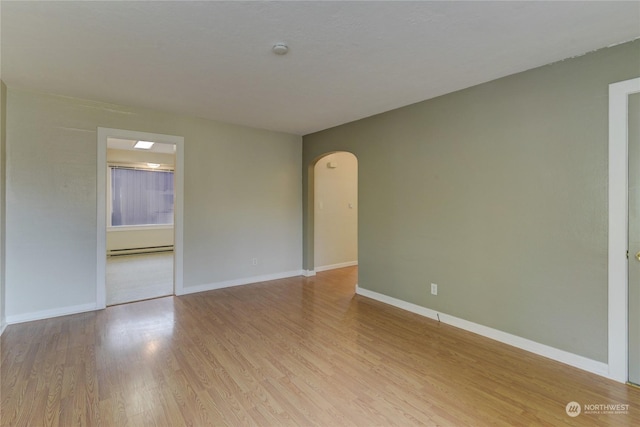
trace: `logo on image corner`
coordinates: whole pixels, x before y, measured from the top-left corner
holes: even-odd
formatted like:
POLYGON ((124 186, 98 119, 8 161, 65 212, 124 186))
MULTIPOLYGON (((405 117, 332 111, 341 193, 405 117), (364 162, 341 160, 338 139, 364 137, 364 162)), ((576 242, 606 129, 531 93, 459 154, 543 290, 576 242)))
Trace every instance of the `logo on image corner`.
POLYGON ((573 417, 577 417, 581 412, 581 406, 578 402, 572 401, 567 404, 565 409, 568 416, 573 417))

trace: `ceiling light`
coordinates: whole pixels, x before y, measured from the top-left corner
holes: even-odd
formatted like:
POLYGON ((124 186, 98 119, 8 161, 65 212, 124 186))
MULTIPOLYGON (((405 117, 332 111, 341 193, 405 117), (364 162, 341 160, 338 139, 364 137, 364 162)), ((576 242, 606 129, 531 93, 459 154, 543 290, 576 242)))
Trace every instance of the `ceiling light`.
POLYGON ((286 44, 282 43, 278 43, 273 46, 272 50, 275 54, 280 55, 285 55, 288 51, 288 47, 286 44))
POLYGON ((143 149, 147 150, 151 148, 154 144, 154 142, 144 141, 137 141, 135 145, 134 144, 134 148, 139 149, 143 149))
POLYGON ((146 163, 148 167, 153 168, 159 168, 160 166, 160 164, 154 163, 146 163))

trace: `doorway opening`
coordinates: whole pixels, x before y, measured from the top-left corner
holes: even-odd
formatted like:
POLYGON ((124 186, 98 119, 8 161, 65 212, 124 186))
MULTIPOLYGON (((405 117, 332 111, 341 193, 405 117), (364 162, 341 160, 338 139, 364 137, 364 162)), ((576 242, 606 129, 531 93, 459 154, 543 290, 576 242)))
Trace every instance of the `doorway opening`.
MULTIPOLYGON (((629 267, 635 253, 630 253, 629 240, 629 193, 630 187, 628 183, 629 173, 629 102, 631 94, 640 93, 640 77, 630 80, 614 83, 609 86, 609 186, 608 190, 609 206, 608 278, 608 373, 610 378, 620 382, 630 382, 629 372, 630 350, 630 322, 640 322, 640 313, 630 313, 629 296, 629 267)), ((638 286, 637 282, 632 285, 638 286)))
POLYGON ((356 266, 358 265, 358 162, 356 156, 348 152, 339 151, 324 155, 315 161, 313 167, 313 214, 314 222, 313 233, 314 237, 313 252, 314 271, 318 272, 356 266))
POLYGON ((628 338, 629 355, 628 370, 628 381, 636 385, 640 385, 640 93, 635 93, 628 96, 628 155, 629 159, 628 192, 628 249, 629 253, 628 262, 628 321, 629 325, 628 338))
POLYGON ((106 306, 172 295, 174 291, 173 276, 174 223, 173 212, 174 198, 175 144, 166 144, 150 141, 145 144, 132 140, 107 138, 107 237, 106 306))
POLYGON ((98 220, 97 277, 97 308, 118 304, 182 293, 182 245, 183 137, 112 129, 98 128, 98 197, 97 216, 98 220))

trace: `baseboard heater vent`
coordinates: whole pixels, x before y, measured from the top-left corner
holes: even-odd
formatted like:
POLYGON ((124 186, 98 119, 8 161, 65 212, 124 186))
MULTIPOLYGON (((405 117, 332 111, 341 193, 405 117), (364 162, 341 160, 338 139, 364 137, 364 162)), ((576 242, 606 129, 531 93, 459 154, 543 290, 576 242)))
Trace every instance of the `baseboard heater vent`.
POLYGON ((163 246, 144 247, 138 248, 112 249, 108 251, 108 256, 121 256, 126 255, 147 254, 167 252, 170 252, 174 250, 174 245, 165 245, 163 246))

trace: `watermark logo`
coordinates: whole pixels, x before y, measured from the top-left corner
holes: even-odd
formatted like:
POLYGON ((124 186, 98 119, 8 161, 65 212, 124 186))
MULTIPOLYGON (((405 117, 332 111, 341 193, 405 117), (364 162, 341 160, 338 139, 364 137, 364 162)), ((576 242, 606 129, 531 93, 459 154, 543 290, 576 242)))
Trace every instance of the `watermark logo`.
POLYGON ((612 403, 607 404, 583 404, 583 414, 598 414, 621 415, 627 415, 629 412, 629 404, 612 403))
POLYGON ((578 402, 572 401, 567 404, 565 409, 568 416, 573 417, 577 417, 581 412, 581 406, 578 402))
POLYGON ((602 404, 596 403, 591 403, 582 405, 577 402, 573 401, 566 404, 565 410, 568 416, 572 417, 576 417, 581 414, 595 414, 599 415, 603 414, 614 415, 627 415, 629 412, 629 404, 613 403, 602 404))

